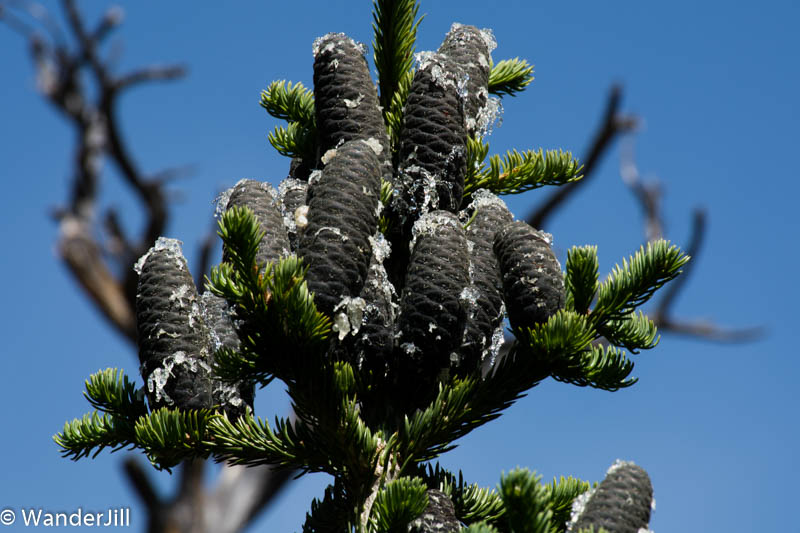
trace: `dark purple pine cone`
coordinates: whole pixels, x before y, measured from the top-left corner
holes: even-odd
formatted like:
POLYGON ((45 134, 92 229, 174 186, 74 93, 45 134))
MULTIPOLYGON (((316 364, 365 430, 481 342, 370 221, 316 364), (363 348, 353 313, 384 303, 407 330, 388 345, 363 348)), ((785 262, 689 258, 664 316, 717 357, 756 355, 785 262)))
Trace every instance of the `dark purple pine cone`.
POLYGON ((397 182, 399 191, 393 200, 392 210, 406 230, 424 213, 438 209, 454 212, 458 211, 462 199, 466 169, 466 133, 462 100, 457 83, 459 75, 448 70, 451 66, 441 55, 428 53, 423 58, 413 80, 405 107, 399 145, 397 182))
MULTIPOLYGON (((209 341, 211 357, 218 350, 223 347, 238 351, 240 347, 240 341, 234 327, 230 308, 226 300, 206 290, 201 297, 203 315, 209 331, 209 341)), ((230 419, 235 419, 245 414, 247 406, 253 407, 254 393, 254 384, 241 382, 231 383, 215 379, 212 383, 212 397, 214 405, 218 405, 227 414, 230 419)))
POLYGON ((449 497, 442 491, 435 489, 430 489, 426 491, 428 498, 428 505, 423 513, 409 525, 408 533, 449 533, 456 532, 461 530, 461 525, 455 513, 455 509, 453 504, 449 497))
POLYGON ((314 92, 319 154, 323 156, 330 150, 347 141, 359 139, 368 141, 374 145, 386 176, 391 178, 391 167, 388 135, 378 101, 377 91, 370 76, 364 48, 342 33, 330 33, 314 41, 314 92))
POLYGON ((161 237, 156 243, 137 263, 135 268, 139 274, 138 288, 136 301, 140 370, 148 392, 149 403, 152 409, 164 406, 192 409, 208 408, 212 406, 211 383, 209 360, 208 331, 203 318, 199 297, 178 241, 161 237))
POLYGON ((381 171, 380 162, 370 144, 360 140, 348 142, 338 148, 326 165, 318 180, 313 180, 309 186, 307 223, 299 238, 298 251, 309 267, 306 277, 309 290, 314 293, 315 302, 319 310, 331 316, 335 307, 346 297, 357 297, 365 282, 372 252, 370 238, 376 230, 380 205, 380 183, 381 171))
POLYGON ((496 235, 494 241, 494 250, 499 262, 503 285, 505 301, 510 321, 513 328, 531 327, 535 324, 546 322, 548 318, 565 306, 565 288, 560 265, 552 251, 550 236, 533 228, 521 220, 505 225, 496 235))
POLYGON ((289 178, 291 178, 302 181, 307 181, 312 169, 309 164, 300 157, 294 157, 290 163, 289 178))
POLYGON ((411 256, 402 295, 398 322, 399 342, 402 360, 408 363, 403 365, 413 369, 430 381, 436 380, 441 371, 460 363, 457 352, 462 340, 466 320, 467 298, 470 290, 469 271, 469 258, 464 230, 454 214, 444 211, 435 211, 425 215, 414 224, 411 256))
POLYGON ((478 369, 485 358, 495 356, 503 337, 502 323, 505 312, 503 301, 503 290, 499 267, 493 248, 495 233, 501 228, 513 221, 513 216, 501 199, 487 190, 481 189, 472 194, 473 200, 467 208, 460 213, 460 220, 465 223, 472 217, 472 221, 466 229, 466 236, 470 245, 471 277, 474 301, 469 309, 469 318, 460 352, 463 359, 463 371, 468 372, 478 369))
POLYGON ((584 528, 594 527, 594 531, 604 528, 611 533, 636 533, 642 529, 647 530, 653 503, 653 489, 649 476, 645 470, 631 462, 618 461, 609 469, 606 477, 589 497, 582 509, 573 509, 579 513, 570 530, 576 532, 584 528))
POLYGON ((489 95, 488 90, 491 58, 490 53, 496 45, 492 36, 486 31, 482 31, 475 27, 454 23, 437 53, 446 56, 449 62, 457 66, 466 76, 462 82, 466 93, 465 104, 465 116, 467 131, 470 135, 475 135, 486 126, 487 117, 483 111, 489 101, 489 95))
POLYGON ((283 225, 288 235, 289 242, 292 250, 296 252, 298 241, 299 230, 307 223, 306 215, 307 211, 306 199, 308 187, 308 182, 290 177, 288 177, 279 184, 279 196, 283 225))
POLYGON ((379 231, 371 240, 373 247, 373 252, 366 281, 359 296, 364 302, 363 314, 359 329, 353 332, 352 352, 358 369, 364 369, 380 374, 381 378, 385 374, 394 345, 394 333, 396 298, 395 289, 389 280, 382 261, 389 254, 389 245, 379 231))
MULTIPOLYGON (((291 253, 289 240, 283 222, 280 206, 277 197, 277 192, 269 184, 247 179, 242 179, 231 190, 226 209, 230 209, 235 206, 245 206, 253 210, 261 228, 265 233, 264 237, 260 243, 256 259, 259 264, 270 262, 274 263, 291 253)), ((226 253, 223 249, 223 260, 226 260, 226 253)))

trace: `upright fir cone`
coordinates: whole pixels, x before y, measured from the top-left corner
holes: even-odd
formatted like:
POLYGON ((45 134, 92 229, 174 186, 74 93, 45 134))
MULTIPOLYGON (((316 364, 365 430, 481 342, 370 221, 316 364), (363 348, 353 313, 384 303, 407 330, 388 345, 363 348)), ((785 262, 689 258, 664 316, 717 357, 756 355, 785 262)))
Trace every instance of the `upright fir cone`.
POLYGON ((399 186, 391 205, 394 215, 407 231, 420 216, 433 210, 458 211, 462 200, 466 170, 466 135, 463 104, 457 83, 460 73, 449 70, 454 67, 444 57, 434 53, 427 53, 414 76, 405 107, 399 143, 397 182, 399 186))
POLYGON ((151 249, 139 259, 135 267, 139 275, 136 306, 140 370, 147 389, 151 409, 165 406, 193 409, 209 408, 213 405, 209 358, 208 332, 203 317, 198 294, 177 240, 160 237, 151 249))
POLYGON ((330 33, 314 41, 314 97, 319 151, 320 157, 347 141, 360 139, 373 143, 382 165, 382 172, 386 178, 391 178, 391 165, 388 133, 384 124, 376 88, 370 76, 364 48, 342 33, 330 33))
POLYGON ((468 372, 477 370, 493 348, 498 349, 503 333, 502 322, 505 312, 503 301, 503 289, 498 262, 493 250, 494 237, 497 230, 513 221, 513 216, 500 198, 486 190, 480 189, 472 195, 472 202, 460 215, 461 221, 465 223, 471 219, 466 231, 466 237, 471 246, 469 253, 471 266, 470 270, 474 301, 469 311, 469 316, 460 353, 463 359, 463 369, 468 372))
POLYGON ((575 516, 569 530, 575 532, 592 527, 598 532, 601 527, 612 533, 635 533, 648 528, 653 501, 653 489, 649 476, 645 470, 631 462, 618 461, 609 469, 606 477, 589 497, 586 502, 578 502, 578 509, 574 509, 575 516))
POLYGON ((293 157, 290 164, 289 176, 287 177, 302 181, 307 181, 311 172, 313 169, 310 165, 314 162, 309 162, 300 157, 293 157))
POLYGON ((359 369, 363 369, 383 376, 387 370, 390 356, 394 346, 395 306, 396 294, 383 265, 383 260, 389 252, 389 246, 381 233, 377 232, 371 239, 373 252, 366 281, 359 295, 364 304, 362 317, 358 325, 354 325, 352 348, 351 352, 359 369))
POLYGON ((489 102, 488 86, 491 67, 491 52, 496 46, 494 39, 488 31, 471 26, 454 23, 437 52, 446 57, 449 62, 457 66, 465 75, 463 82, 466 95, 464 100, 466 129, 469 135, 477 135, 485 128, 490 117, 486 114, 485 110, 489 102))
POLYGON ((408 529, 409 533, 449 533, 456 532, 461 530, 461 525, 456 515, 454 505, 448 496, 442 491, 435 489, 430 489, 426 491, 428 498, 428 505, 420 517, 411 522, 408 529))
POLYGON ((440 373, 460 363, 457 352, 461 342, 465 326, 467 302, 470 287, 467 243, 463 228, 455 215, 445 211, 434 211, 423 216, 413 227, 414 238, 410 260, 401 299, 398 329, 401 365, 422 378, 424 388, 438 379, 440 373))
MULTIPOLYGON (((229 305, 226 300, 206 290, 201 297, 203 315, 209 331, 209 343, 211 356, 222 347, 237 351, 240 347, 240 340, 234 327, 229 305)), ((212 382, 212 395, 213 403, 226 413, 230 419, 235 419, 245 414, 248 406, 252 409, 254 398, 254 384, 243 382, 230 383, 215 378, 212 382)))
MULTIPOLYGON (((259 245, 256 259, 259 264, 270 262, 275 263, 292 252, 288 236, 284 226, 279 202, 276 191, 269 184, 260 182, 255 180, 243 179, 236 184, 230 192, 226 208, 230 209, 235 206, 247 206, 254 212, 261 230, 266 233, 259 245)), ((223 259, 226 255, 225 249, 223 250, 223 259)))
POLYGON ((513 328, 531 327, 535 324, 546 322, 548 318, 565 306, 565 288, 560 265, 550 246, 550 239, 548 235, 533 228, 521 220, 505 225, 496 235, 494 242, 494 250, 499 263, 508 315, 513 328))
POLYGON ((307 221, 306 217, 308 208, 306 202, 308 183, 290 176, 282 181, 279 185, 279 199, 284 229, 286 230, 292 251, 297 251, 299 232, 305 225, 307 221))
POLYGON ((306 276, 309 290, 314 293, 315 302, 319 310, 331 316, 336 308, 344 298, 357 297, 365 282, 372 251, 369 239, 377 228, 380 205, 380 183, 381 171, 380 162, 371 144, 358 140, 347 142, 338 148, 323 170, 319 179, 309 186, 307 223, 303 230, 298 243, 298 252, 309 266, 306 276))

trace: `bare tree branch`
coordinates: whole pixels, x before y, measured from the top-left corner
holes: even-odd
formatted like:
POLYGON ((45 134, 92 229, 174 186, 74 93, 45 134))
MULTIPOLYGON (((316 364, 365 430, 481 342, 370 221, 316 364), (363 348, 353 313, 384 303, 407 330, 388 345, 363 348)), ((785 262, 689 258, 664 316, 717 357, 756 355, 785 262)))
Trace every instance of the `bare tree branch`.
POLYGON ((531 226, 543 230, 548 220, 556 210, 560 207, 588 181, 598 163, 611 146, 618 135, 634 129, 638 122, 636 117, 619 113, 619 109, 622 98, 622 86, 616 85, 610 88, 603 120, 595 135, 589 151, 583 161, 583 178, 579 180, 557 188, 542 205, 535 209, 526 219, 531 226))
MULTIPOLYGON (((0 2, 0 20, 27 40, 36 72, 39 90, 60 114, 76 128, 77 136, 69 203, 53 211, 60 230, 58 245, 59 254, 75 280, 117 331, 136 346, 135 302, 138 279, 131 266, 164 232, 169 219, 165 184, 177 174, 173 169, 148 175, 142 171, 124 138, 118 116, 119 97, 125 90, 143 83, 175 80, 185 75, 186 69, 180 66, 145 67, 117 76, 100 55, 99 46, 122 21, 122 10, 112 7, 90 31, 74 0, 61 0, 67 27, 74 43, 70 45, 55 19, 37 4, 21 1, 0 2), (124 230, 116 210, 108 209, 98 221, 97 208, 103 161, 106 157, 112 162, 140 200, 146 219, 144 231, 137 237, 130 237, 124 230), (50 41, 38 36, 35 26, 9 10, 9 5, 21 12, 26 12, 47 30, 50 41), (87 90, 85 81, 95 84, 95 91, 87 90)), ((289 479, 290 472, 278 472, 266 467, 246 469, 225 466, 217 488, 209 494, 204 485, 205 462, 194 461, 181 465, 179 487, 172 499, 164 499, 157 494, 145 470, 135 459, 129 458, 123 463, 127 478, 148 511, 148 530, 154 533, 177 531, 197 533, 223 531, 236 532, 250 523, 289 479), (208 515, 208 509, 216 509, 216 514, 208 515)), ((200 280, 207 270, 214 240, 207 239, 201 254, 200 280)))
POLYGON ((130 483, 146 508, 149 515, 159 513, 160 499, 154 487, 149 478, 148 473, 137 458, 130 456, 123 463, 124 471, 130 483))
MULTIPOLYGON (((745 342, 755 340, 764 334, 762 327, 755 327, 739 329, 728 329, 717 326, 710 322, 701 320, 686 321, 672 317, 672 308, 675 301, 684 288, 691 275, 697 267, 699 255, 706 236, 707 216, 705 209, 696 207, 692 216, 692 230, 686 252, 692 259, 683 269, 683 273, 664 288, 650 316, 660 331, 684 335, 699 339, 721 342, 745 342)), ((645 237, 647 241, 663 238, 664 232, 663 214, 661 208, 663 192, 661 185, 657 180, 647 184, 642 180, 635 161, 633 137, 621 149, 620 173, 624 183, 629 187, 642 211, 645 223, 645 237)))

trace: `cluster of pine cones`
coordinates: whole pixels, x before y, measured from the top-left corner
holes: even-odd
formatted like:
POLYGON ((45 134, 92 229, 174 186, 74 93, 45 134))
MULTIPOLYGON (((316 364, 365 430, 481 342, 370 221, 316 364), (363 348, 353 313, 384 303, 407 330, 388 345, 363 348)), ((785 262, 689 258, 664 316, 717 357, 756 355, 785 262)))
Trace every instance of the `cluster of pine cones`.
MULTIPOLYGON (((496 107, 488 93, 492 36, 472 26, 454 25, 437 52, 421 54, 404 110, 402 127, 394 156, 362 47, 343 34, 329 34, 314 42, 314 79, 318 157, 313 161, 294 159, 289 176, 278 188, 253 180, 242 180, 220 199, 222 210, 244 205, 253 210, 264 234, 256 260, 263 265, 296 253, 308 266, 306 280, 318 309, 333 320, 330 356, 348 360, 359 370, 400 387, 413 398, 409 407, 424 405, 438 382, 452 375, 474 375, 493 362, 502 343, 504 317, 516 328, 542 323, 565 304, 562 270, 551 249, 550 236, 514 219, 502 200, 485 189, 464 197, 467 137, 483 134, 496 107), (380 200, 384 184, 392 184, 388 203, 380 200)), ((136 265, 140 274, 137 307, 141 368, 152 407, 206 408, 217 406, 231 416, 240 416, 253 399, 253 385, 216 380, 212 370, 213 351, 223 346, 236 349, 239 342, 226 301, 208 292, 199 297, 177 241, 162 238, 136 265)), ((591 525, 634 532, 648 524, 652 494, 649 478, 641 468, 627 463, 615 467, 574 519, 573 531, 591 525)), ((430 505, 411 530, 456 530, 460 528, 448 497, 429 490, 430 505)))
MULTIPOLYGON (((434 385, 448 376, 476 374, 496 356, 503 338, 503 319, 507 314, 513 327, 531 326, 544 321, 564 304, 564 284, 560 266, 550 248, 550 236, 514 219, 502 200, 485 189, 464 197, 467 137, 483 134, 497 106, 487 94, 493 38, 487 31, 455 24, 436 53, 422 53, 409 91, 397 146, 392 149, 362 47, 343 34, 328 34, 314 42, 314 81, 317 139, 317 161, 293 160, 289 177, 276 189, 254 180, 242 180, 222 199, 222 207, 247 206, 254 211, 265 236, 259 247, 258 261, 266 264, 296 253, 308 266, 306 280, 318 309, 332 319, 334 332, 330 351, 380 380, 390 376, 423 405, 434 385), (381 190, 390 184, 392 193, 381 202, 381 190)), ((232 412, 252 399, 252 392, 214 381, 208 362, 216 347, 237 345, 224 302, 211 295, 198 296, 177 245, 164 240, 142 259, 137 310, 142 370, 153 405, 174 404, 185 408, 221 405, 232 412)))

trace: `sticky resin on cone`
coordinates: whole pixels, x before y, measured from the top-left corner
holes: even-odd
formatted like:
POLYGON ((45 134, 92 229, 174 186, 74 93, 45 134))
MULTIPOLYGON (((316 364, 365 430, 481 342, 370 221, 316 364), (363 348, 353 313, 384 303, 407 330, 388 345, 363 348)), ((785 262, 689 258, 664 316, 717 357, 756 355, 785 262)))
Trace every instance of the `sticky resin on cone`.
POLYGON ((481 135, 488 125, 491 115, 488 111, 490 107, 495 108, 496 104, 490 100, 488 90, 491 65, 491 51, 497 46, 492 34, 487 30, 481 30, 473 26, 454 23, 437 52, 446 57, 448 62, 457 66, 460 71, 464 73, 464 78, 458 82, 464 96, 465 122, 468 135, 481 135))
POLYGON ((412 521, 409 525, 408 533, 452 533, 461 531, 461 524, 456 516, 454 504, 448 496, 442 491, 435 489, 430 489, 426 491, 428 498, 428 505, 420 517, 412 521))
POLYGON ((400 314, 398 319, 399 353, 405 367, 422 378, 423 388, 437 380, 441 372, 459 364, 460 360, 457 352, 462 340, 466 318, 466 306, 465 293, 470 289, 467 241, 463 229, 455 214, 443 211, 435 211, 425 215, 414 225, 411 255, 400 305, 400 314))
POLYGON ((136 305, 140 368, 146 387, 150 404, 153 409, 165 406, 192 409, 208 408, 212 406, 212 381, 210 376, 208 334, 198 294, 177 240, 160 237, 151 249, 139 259, 135 267, 139 275, 136 305))
POLYGON ((503 227, 496 235, 494 241, 494 250, 498 260, 503 283, 504 297, 508 315, 513 328, 525 328, 544 322, 565 305, 565 288, 560 265, 551 248, 551 237, 547 234, 537 230, 522 221, 517 221, 503 227))
POLYGON ((383 119, 376 88, 371 79, 363 45, 357 43, 342 33, 330 33, 314 41, 314 97, 320 156, 348 141, 360 139, 372 143, 382 164, 382 170, 385 178, 391 179, 391 166, 388 134, 383 119))
POLYGON ((632 462, 618 460, 609 469, 605 478, 594 491, 586 493, 575 500, 573 507, 573 515, 567 531, 575 532, 593 527, 596 532, 603 528, 610 532, 619 533, 637 533, 641 531, 647 531, 651 513, 654 504, 652 484, 646 471, 632 462))
POLYGON ((366 281, 358 297, 348 302, 334 320, 337 325, 344 324, 338 330, 340 339, 344 339, 341 345, 347 355, 347 360, 354 364, 356 369, 373 373, 378 382, 385 376, 394 344, 394 328, 397 303, 397 295, 394 287, 389 280, 383 262, 390 252, 389 244, 379 231, 370 238, 372 253, 366 281), (345 316, 340 320, 340 314, 345 316))
MULTIPOLYGON (((259 245, 256 260, 261 265, 270 262, 275 263, 292 252, 288 236, 284 225, 277 193, 271 185, 254 180, 242 179, 231 189, 225 209, 230 209, 235 206, 247 206, 253 211, 261 229, 265 234, 259 245)), ((227 254, 223 251, 223 261, 227 254)))
POLYGON ((293 251, 297 250, 299 232, 304 228, 307 223, 307 213, 308 207, 306 203, 306 199, 308 187, 308 182, 289 177, 280 182, 278 189, 281 213, 284 227, 287 233, 290 246, 293 251))
POLYGON ((357 297, 365 282, 371 255, 370 238, 377 228, 380 205, 380 183, 381 171, 380 162, 374 150, 368 143, 359 140, 347 142, 338 148, 317 179, 309 184, 307 222, 299 238, 298 250, 308 266, 306 277, 309 290, 314 293, 315 302, 319 310, 333 317, 334 310, 344 298, 357 297))
POLYGON ((419 67, 414 76, 404 111, 403 123, 400 134, 396 183, 396 193, 392 201, 392 211, 406 233, 417 219, 426 213, 435 210, 458 211, 462 200, 466 170, 466 134, 463 105, 457 81, 460 75, 449 70, 452 66, 445 57, 438 54, 428 52, 420 55, 419 67))
MULTIPOLYGON (((209 331, 209 340, 211 359, 216 351, 222 348, 226 348, 236 351, 240 349, 240 341, 234 326, 230 308, 226 300, 206 290, 201 297, 203 315, 209 331)), ((254 397, 254 384, 242 382, 232 383, 213 378, 212 385, 212 395, 213 403, 226 413, 230 419, 235 419, 245 414, 248 406, 252 409, 254 397)))
POLYGON ((458 215, 463 223, 470 222, 466 229, 466 235, 469 245, 470 267, 470 276, 473 292, 473 299, 468 311, 468 320, 460 352, 463 359, 463 369, 469 372, 479 369, 483 360, 496 358, 503 339, 503 330, 502 323, 505 312, 502 281, 498 262, 493 250, 494 239, 497 229, 513 222, 513 216, 500 198, 485 189, 481 189, 472 194, 472 203, 458 215))

